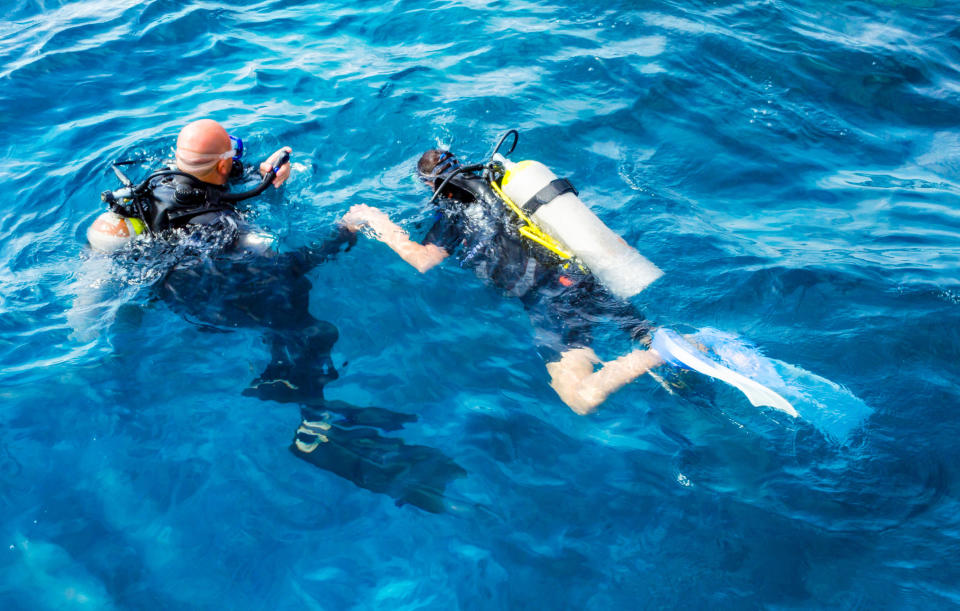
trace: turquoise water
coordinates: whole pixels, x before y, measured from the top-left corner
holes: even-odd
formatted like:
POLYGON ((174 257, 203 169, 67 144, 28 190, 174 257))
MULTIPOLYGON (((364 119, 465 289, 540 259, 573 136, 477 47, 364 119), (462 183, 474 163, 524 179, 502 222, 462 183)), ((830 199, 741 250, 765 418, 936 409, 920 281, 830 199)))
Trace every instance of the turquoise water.
MULTIPOLYGON (((0 608, 156 608, 624 609, 670 607, 930 608, 960 605, 958 472, 960 408, 960 24, 956 4, 931 0, 856 2, 376 2, 336 3, 167 1, 49 2, 10 0, 0 25, 0 154, 0 577, 0 608), (210 116, 244 137, 250 159, 290 144, 297 172, 287 186, 252 203, 249 217, 291 249, 309 243, 355 203, 380 206, 418 237, 425 229, 426 195, 411 174, 420 151, 440 143, 478 160, 505 129, 521 130, 519 157, 537 158, 574 182, 603 220, 663 269, 666 275, 634 300, 653 320, 673 326, 710 327, 745 338, 776 361, 820 375, 870 408, 852 413, 830 403, 831 417, 793 419, 756 408, 724 389, 673 396, 647 377, 618 392, 594 417, 575 417, 551 391, 523 309, 450 262, 422 277, 369 238, 312 272, 311 313, 340 329, 333 356, 341 377, 326 388, 328 398, 417 417, 386 436, 432 449, 467 472, 447 487, 448 512, 431 514, 297 459, 287 449, 300 420, 298 408, 240 394, 270 360, 260 329, 214 332, 154 296, 157 274, 146 265, 128 267, 89 336, 77 337, 68 319, 86 258, 84 231, 100 211, 99 192, 117 186, 108 163, 119 157, 164 158, 182 124, 210 116)), ((626 348, 621 337, 600 336, 597 353, 610 358, 626 348)))

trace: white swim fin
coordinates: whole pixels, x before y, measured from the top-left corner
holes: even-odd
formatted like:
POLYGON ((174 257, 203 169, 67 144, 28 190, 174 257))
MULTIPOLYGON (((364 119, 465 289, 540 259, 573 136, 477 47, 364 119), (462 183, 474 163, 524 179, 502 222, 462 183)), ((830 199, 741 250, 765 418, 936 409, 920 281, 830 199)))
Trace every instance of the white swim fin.
POLYGON ((661 328, 654 333, 651 346, 666 362, 687 367, 698 372, 722 381, 740 390, 755 407, 768 406, 798 418, 798 413, 790 403, 780 395, 767 387, 723 365, 708 358, 677 333, 669 329, 661 328))

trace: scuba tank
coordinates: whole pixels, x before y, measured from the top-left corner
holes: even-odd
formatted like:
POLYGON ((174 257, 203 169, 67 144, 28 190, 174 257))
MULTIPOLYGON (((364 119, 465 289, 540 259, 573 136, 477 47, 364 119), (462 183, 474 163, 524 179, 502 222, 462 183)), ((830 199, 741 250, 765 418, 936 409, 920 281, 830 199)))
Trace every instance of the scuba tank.
POLYGON ((87 230, 86 236, 91 248, 107 254, 115 252, 145 233, 149 233, 149 229, 142 219, 143 214, 139 203, 129 207, 124 205, 133 199, 134 184, 118 166, 127 162, 115 162, 111 167, 124 187, 114 191, 104 191, 101 195, 101 200, 108 204, 108 211, 102 213, 87 230))
POLYGON ((126 217, 112 211, 108 211, 101 214, 87 230, 86 236, 92 248, 105 253, 113 253, 135 239, 146 231, 146 225, 137 217, 126 217))
POLYGON ((565 179, 558 179, 556 175, 540 162, 530 160, 514 163, 495 151, 492 162, 503 167, 503 172, 499 186, 503 193, 533 221, 537 227, 584 263, 595 276, 618 298, 627 299, 637 294, 663 275, 663 271, 643 256, 609 228, 581 201, 575 188, 565 179))
POLYGON ((558 179, 544 164, 534 161, 512 162, 498 152, 508 136, 514 135, 513 143, 506 155, 511 154, 519 141, 517 130, 509 130, 499 139, 489 162, 470 165, 455 165, 435 189, 430 201, 436 199, 450 182, 463 172, 469 174, 482 170, 484 178, 505 206, 516 216, 520 235, 541 246, 562 260, 575 259, 596 276, 611 293, 624 300, 638 294, 664 273, 610 229, 579 199, 576 189, 565 179, 558 179))

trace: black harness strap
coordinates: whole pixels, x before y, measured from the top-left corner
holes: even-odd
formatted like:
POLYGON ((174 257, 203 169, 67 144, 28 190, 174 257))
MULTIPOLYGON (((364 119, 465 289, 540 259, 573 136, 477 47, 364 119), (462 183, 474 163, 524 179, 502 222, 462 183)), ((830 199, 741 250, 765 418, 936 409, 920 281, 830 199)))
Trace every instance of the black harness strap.
POLYGON ((167 217, 171 225, 177 226, 189 223, 194 218, 208 213, 227 212, 236 212, 232 207, 222 205, 217 206, 203 207, 179 211, 170 211, 167 217))
POLYGON ((558 178, 549 183, 539 191, 529 200, 521 205, 522 209, 529 214, 534 214, 540 207, 549 203, 556 198, 565 193, 572 192, 578 196, 578 192, 573 186, 567 178, 560 179, 558 178))

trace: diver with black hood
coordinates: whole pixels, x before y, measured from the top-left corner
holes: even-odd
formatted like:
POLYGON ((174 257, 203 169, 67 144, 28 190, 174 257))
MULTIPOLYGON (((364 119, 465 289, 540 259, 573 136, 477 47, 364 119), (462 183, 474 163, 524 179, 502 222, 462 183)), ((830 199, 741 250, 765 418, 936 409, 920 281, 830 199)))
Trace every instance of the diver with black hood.
POLYGON ((546 364, 552 389, 577 414, 589 414, 621 387, 667 362, 726 382, 741 390, 754 405, 767 405, 796 417, 796 410, 780 394, 701 354, 707 347, 648 321, 629 300, 663 275, 662 271, 611 230, 582 202, 570 180, 559 178, 537 160, 514 162, 507 159, 520 138, 513 129, 500 138, 488 162, 464 165, 449 150, 431 149, 422 154, 416 167, 421 180, 434 191, 430 201, 436 203, 433 224, 421 242, 416 242, 381 210, 362 204, 353 206, 340 222, 352 232, 368 226, 376 237, 423 274, 450 256, 504 293, 519 298, 533 323, 537 349, 546 364), (604 363, 590 346, 594 329, 601 324, 614 324, 627 333, 636 347, 625 354, 604 363), (499 151, 509 135, 515 136, 510 150, 502 156, 499 151))
MULTIPOLYGON (((495 153, 496 164, 462 165, 452 152, 434 148, 423 153, 417 164, 418 177, 434 191, 434 222, 421 242, 412 241, 406 231, 394 224, 384 212, 362 204, 353 206, 341 221, 352 232, 368 225, 378 238, 423 274, 453 254, 461 267, 468 268, 502 292, 520 299, 534 324, 538 351, 548 367, 552 386, 564 402, 578 414, 592 413, 610 394, 642 374, 659 361, 651 352, 641 347, 594 370, 600 360, 590 346, 593 328, 599 320, 613 321, 639 342, 648 343, 651 325, 633 305, 613 295, 597 277, 574 259, 559 242, 538 228, 524 211, 508 205, 500 186, 505 175, 504 158, 495 153)), ((556 185, 552 197, 564 194, 561 187, 556 185)))

